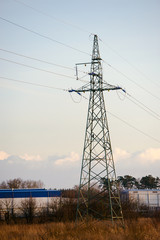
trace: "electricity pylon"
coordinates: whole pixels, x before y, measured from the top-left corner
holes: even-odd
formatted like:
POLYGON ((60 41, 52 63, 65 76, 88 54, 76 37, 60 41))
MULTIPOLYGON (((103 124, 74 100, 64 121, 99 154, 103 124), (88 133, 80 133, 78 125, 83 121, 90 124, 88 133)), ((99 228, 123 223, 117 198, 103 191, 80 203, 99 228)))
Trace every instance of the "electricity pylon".
POLYGON ((110 219, 114 225, 115 220, 119 220, 123 225, 123 217, 120 199, 119 189, 117 184, 116 175, 112 151, 107 119, 104 99, 103 92, 107 90, 117 90, 121 88, 103 82, 103 78, 101 60, 99 50, 98 39, 97 35, 94 35, 93 49, 91 62, 90 83, 76 90, 70 90, 70 92, 74 91, 80 94, 83 92, 90 92, 88 111, 83 154, 82 161, 80 180, 78 200, 76 218, 76 220, 85 220, 89 218, 96 219, 110 219))

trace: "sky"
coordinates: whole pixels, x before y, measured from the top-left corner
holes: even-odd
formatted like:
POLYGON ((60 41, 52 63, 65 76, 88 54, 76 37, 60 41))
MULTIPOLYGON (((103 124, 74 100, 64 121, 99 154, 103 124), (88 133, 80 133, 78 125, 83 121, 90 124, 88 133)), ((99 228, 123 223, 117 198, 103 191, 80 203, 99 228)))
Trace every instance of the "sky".
POLYGON ((127 95, 114 91, 104 92, 109 127, 117 176, 129 174, 138 178, 149 174, 160 177, 160 97, 160 0, 98 0, 77 1, 69 0, 0 0, 0 27, 1 31, 0 44, 0 175, 0 181, 16 178, 39 180, 43 181, 46 188, 71 188, 79 184, 80 173, 84 140, 88 106, 89 94, 85 93, 85 98, 81 97, 75 93, 70 94, 67 90, 79 88, 89 81, 88 68, 82 65, 78 68, 80 80, 76 80, 75 63, 89 62, 91 58, 94 34, 98 34, 100 52, 103 63, 103 77, 105 81, 113 85, 120 86, 126 90, 127 95))

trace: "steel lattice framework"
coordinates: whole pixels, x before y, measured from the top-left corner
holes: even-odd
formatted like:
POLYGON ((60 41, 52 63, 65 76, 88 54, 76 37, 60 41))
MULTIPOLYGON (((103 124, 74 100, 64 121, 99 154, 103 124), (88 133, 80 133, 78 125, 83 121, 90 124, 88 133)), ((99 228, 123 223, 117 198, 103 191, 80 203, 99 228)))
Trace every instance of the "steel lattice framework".
POLYGON ((70 90, 81 94, 81 92, 90 92, 86 129, 82 162, 79 190, 77 209, 76 220, 84 220, 89 218, 104 219, 111 219, 113 224, 115 219, 119 219, 123 225, 123 218, 121 205, 119 191, 117 184, 116 177, 116 173, 114 164, 112 151, 109 131, 104 100, 103 91, 108 90, 117 90, 122 88, 116 87, 109 84, 103 82, 102 68, 97 35, 94 35, 93 49, 91 62, 90 83, 84 86, 77 90, 70 90))

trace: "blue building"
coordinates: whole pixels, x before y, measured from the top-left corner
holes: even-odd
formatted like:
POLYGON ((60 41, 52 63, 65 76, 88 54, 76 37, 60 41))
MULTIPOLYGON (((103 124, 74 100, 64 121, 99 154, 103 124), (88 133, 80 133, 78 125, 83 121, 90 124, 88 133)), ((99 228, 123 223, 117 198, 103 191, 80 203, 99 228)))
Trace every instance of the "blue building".
POLYGON ((36 189, 0 189, 0 210, 1 216, 5 213, 13 213, 19 215, 21 212, 22 207, 22 203, 25 202, 29 201, 29 199, 33 199, 36 206, 36 211, 38 212, 43 208, 49 210, 50 206, 54 204, 59 205, 60 203, 61 195, 61 191, 57 190, 36 189))
POLYGON ((60 197, 61 195, 61 191, 57 190, 53 190, 39 189, 0 189, 0 200, 3 199, 21 198, 31 198, 29 197, 36 198, 43 198, 60 197))

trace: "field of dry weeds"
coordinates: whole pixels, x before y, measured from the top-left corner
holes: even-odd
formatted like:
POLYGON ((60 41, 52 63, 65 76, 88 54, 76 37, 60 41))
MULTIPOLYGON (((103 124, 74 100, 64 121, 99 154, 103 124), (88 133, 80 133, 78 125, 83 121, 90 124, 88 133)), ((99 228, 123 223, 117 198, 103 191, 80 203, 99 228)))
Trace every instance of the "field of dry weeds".
POLYGON ((114 227, 108 226, 103 222, 90 222, 89 225, 86 224, 74 226, 76 225, 73 223, 58 223, 36 224, 29 225, 25 224, 10 225, 4 224, 0 225, 0 240, 160 240, 160 223, 154 219, 145 218, 147 219, 142 219, 129 221, 125 222, 125 229, 118 227, 114 227))

